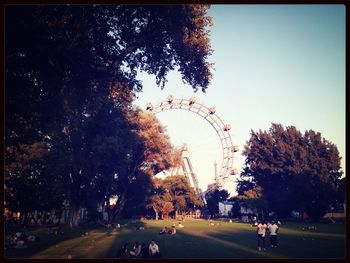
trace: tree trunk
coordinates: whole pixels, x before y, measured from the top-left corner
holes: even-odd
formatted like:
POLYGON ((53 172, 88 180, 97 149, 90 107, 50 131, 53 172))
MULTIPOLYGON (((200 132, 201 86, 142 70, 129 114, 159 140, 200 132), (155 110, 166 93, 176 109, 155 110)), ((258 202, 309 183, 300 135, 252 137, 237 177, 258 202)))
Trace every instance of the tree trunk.
POLYGON ((108 223, 112 223, 113 216, 114 212, 114 209, 109 206, 108 207, 106 210, 108 217, 108 223))
POLYGON ((25 226, 27 225, 28 212, 23 212, 22 214, 21 212, 20 221, 23 226, 25 226))
POLYGON ((69 211, 68 223, 71 228, 74 228, 79 226, 78 222, 79 216, 79 208, 75 205, 71 203, 70 202, 69 211))
POLYGON ((122 195, 118 198, 117 202, 113 210, 113 212, 112 217, 110 221, 113 222, 116 218, 120 218, 123 210, 125 206, 126 198, 127 191, 124 191, 122 195))
POLYGON ((178 210, 175 210, 175 220, 177 220, 178 216, 178 210))
POLYGON ((157 217, 159 217, 158 212, 155 208, 153 208, 155 213, 155 220, 156 220, 160 219, 157 217))

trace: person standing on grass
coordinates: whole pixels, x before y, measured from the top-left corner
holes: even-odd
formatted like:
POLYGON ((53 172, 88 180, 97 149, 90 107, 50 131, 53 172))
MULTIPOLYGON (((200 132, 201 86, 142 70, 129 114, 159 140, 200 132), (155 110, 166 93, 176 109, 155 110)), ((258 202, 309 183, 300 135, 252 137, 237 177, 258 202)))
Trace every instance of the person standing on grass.
POLYGON ((276 224, 274 220, 272 220, 270 225, 269 223, 268 225, 268 229, 270 233, 270 241, 271 247, 275 247, 276 249, 277 245, 277 233, 279 229, 278 225, 276 224))
POLYGON ((259 220, 257 227, 257 231, 258 245, 258 250, 261 251, 261 249, 266 250, 265 245, 265 239, 267 226, 264 222, 260 222, 259 220))

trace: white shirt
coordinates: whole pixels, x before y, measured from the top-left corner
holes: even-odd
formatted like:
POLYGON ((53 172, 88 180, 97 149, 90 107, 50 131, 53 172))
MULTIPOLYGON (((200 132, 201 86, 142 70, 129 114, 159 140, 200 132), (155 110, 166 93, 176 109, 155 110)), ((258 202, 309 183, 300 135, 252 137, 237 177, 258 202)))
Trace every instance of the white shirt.
POLYGON ((270 234, 271 235, 277 235, 277 230, 280 228, 276 225, 278 224, 269 224, 268 227, 270 234))
POLYGON ((154 245, 150 244, 149 247, 149 252, 150 250, 151 255, 153 255, 157 252, 159 252, 159 248, 157 244, 155 242, 154 245))
POLYGON ((260 224, 262 223, 258 224, 257 229, 258 227, 258 234, 263 235, 261 236, 265 236, 266 232, 267 225, 265 224, 260 224))

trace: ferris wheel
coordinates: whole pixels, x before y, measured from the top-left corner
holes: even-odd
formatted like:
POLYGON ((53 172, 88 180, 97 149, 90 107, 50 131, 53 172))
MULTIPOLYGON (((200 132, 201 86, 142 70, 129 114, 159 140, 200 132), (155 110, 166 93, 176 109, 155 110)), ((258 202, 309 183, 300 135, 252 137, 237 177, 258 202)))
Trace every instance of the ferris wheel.
POLYGON ((156 114, 164 111, 177 109, 180 110, 184 110, 192 112, 204 118, 215 130, 219 138, 221 143, 222 153, 222 163, 221 168, 219 172, 215 177, 215 184, 220 188, 226 181, 230 179, 230 176, 235 175, 239 172, 237 169, 233 167, 234 154, 239 150, 238 146, 232 144, 232 139, 230 134, 231 126, 230 124, 225 124, 222 120, 216 113, 215 107, 211 107, 209 108, 202 104, 197 102, 195 97, 191 97, 190 99, 177 99, 170 95, 169 95, 166 100, 154 105, 151 103, 146 104, 146 110, 152 112, 156 114))

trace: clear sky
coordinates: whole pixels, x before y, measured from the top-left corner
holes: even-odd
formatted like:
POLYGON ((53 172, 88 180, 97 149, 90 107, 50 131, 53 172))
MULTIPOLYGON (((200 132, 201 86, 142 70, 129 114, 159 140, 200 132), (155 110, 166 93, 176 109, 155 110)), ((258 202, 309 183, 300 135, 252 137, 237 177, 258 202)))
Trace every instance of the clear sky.
MULTIPOLYGON (((234 160, 234 165, 240 172, 245 161, 241 151, 249 138, 251 130, 268 130, 273 122, 280 123, 285 126, 293 125, 302 132, 309 129, 319 132, 327 140, 337 145, 342 161, 342 168, 345 173, 345 5, 212 5, 209 14, 213 19, 210 36, 213 53, 208 60, 215 63, 212 83, 205 94, 200 91, 194 93, 189 85, 184 84, 178 71, 170 73, 164 91, 157 87, 154 76, 140 75, 144 86, 144 90, 134 104, 144 108, 147 102, 157 103, 165 99, 170 94, 177 98, 189 98, 194 95, 197 100, 208 107, 215 106, 218 114, 224 122, 231 124, 232 128, 231 133, 234 144, 241 148, 234 160)), ((214 129, 202 118, 191 112, 173 110, 157 114, 158 118, 167 128, 173 144, 179 146, 184 143, 188 144, 191 160, 203 191, 214 179, 214 159, 221 165, 222 157, 220 141, 214 129)), ((231 194, 235 194, 235 187, 232 181, 224 186, 231 194)), ((238 177, 231 177, 234 182, 238 177)))

